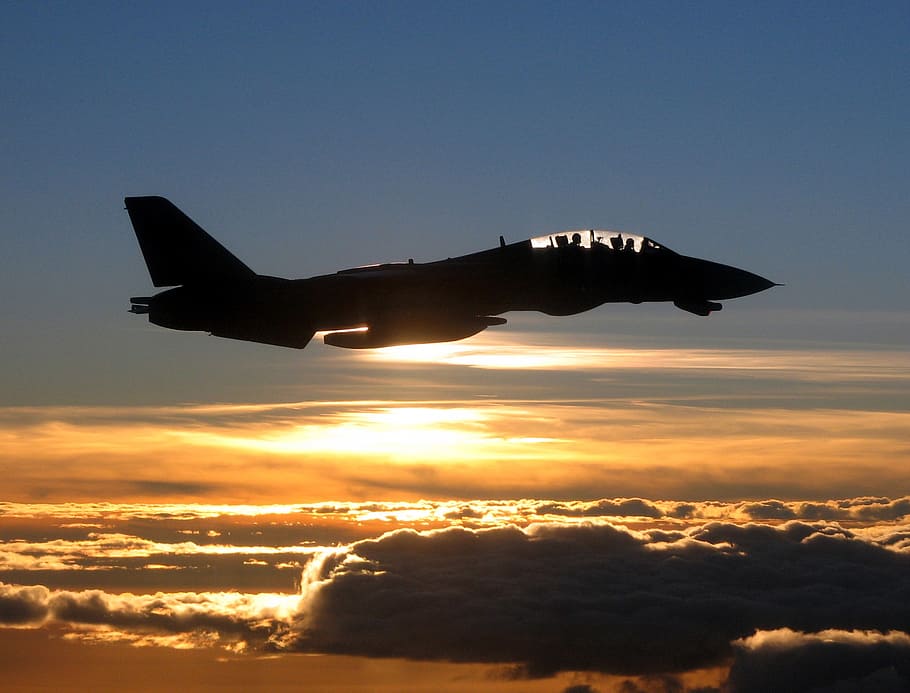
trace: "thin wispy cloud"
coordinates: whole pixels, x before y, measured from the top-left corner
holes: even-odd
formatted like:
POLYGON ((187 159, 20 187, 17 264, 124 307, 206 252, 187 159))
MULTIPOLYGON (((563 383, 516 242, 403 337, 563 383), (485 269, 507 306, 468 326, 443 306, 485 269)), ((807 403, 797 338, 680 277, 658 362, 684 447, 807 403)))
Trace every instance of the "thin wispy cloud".
POLYGON ((360 359, 386 364, 440 364, 496 370, 580 370, 594 372, 632 369, 643 370, 718 370, 775 372, 810 380, 834 373, 841 379, 910 379, 910 354, 902 351, 783 349, 651 348, 621 348, 606 346, 579 346, 576 342, 555 342, 552 336, 543 344, 539 334, 511 332, 500 336, 483 334, 469 340, 434 344, 398 346, 360 352, 360 359))
POLYGON ((0 572, 7 570, 86 569, 115 569, 122 566, 122 559, 146 559, 156 557, 191 556, 273 556, 277 555, 305 557, 314 553, 318 549, 301 546, 268 546, 216 544, 201 544, 194 542, 178 542, 174 543, 158 542, 120 533, 92 533, 82 540, 71 540, 57 539, 41 542, 18 540, 0 543, 0 572))

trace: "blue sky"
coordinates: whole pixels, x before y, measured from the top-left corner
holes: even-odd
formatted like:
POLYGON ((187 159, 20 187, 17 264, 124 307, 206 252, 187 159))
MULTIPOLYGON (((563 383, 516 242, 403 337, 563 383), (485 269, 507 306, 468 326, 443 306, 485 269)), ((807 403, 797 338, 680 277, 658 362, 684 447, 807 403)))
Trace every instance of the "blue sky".
MULTIPOLYGON (((125 194, 166 194, 259 272, 298 277, 386 259, 437 259, 495 245, 499 233, 514 240, 567 227, 612 227, 647 234, 679 251, 734 264, 786 283, 787 287, 731 304, 709 324, 662 307, 602 307, 595 322, 532 320, 529 328, 549 331, 598 330, 613 340, 642 333, 652 340, 744 340, 902 347, 909 335, 907 305, 907 238, 910 86, 906 40, 910 12, 905 3, 702 3, 522 3, 303 3, 83 4, 6 4, 0 31, 3 180, 0 193, 4 351, 3 377, 6 402, 81 400, 92 384, 94 399, 118 400, 136 368, 179 370, 183 356, 198 364, 215 340, 159 334, 125 313, 126 297, 149 292, 148 280, 121 202, 125 194)), ((213 348, 229 362, 245 362, 253 352, 237 344, 213 348)), ((319 357, 294 353, 297 363, 319 357)))

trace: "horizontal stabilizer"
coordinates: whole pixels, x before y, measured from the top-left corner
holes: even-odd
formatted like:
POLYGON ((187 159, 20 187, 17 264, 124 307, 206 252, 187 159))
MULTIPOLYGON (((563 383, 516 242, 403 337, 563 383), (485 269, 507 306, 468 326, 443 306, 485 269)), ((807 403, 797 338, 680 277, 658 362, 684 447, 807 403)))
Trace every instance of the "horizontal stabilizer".
POLYGON ((126 207, 136 234, 154 286, 161 287, 210 283, 223 283, 254 278, 256 274, 168 200, 159 196, 125 197, 126 207))

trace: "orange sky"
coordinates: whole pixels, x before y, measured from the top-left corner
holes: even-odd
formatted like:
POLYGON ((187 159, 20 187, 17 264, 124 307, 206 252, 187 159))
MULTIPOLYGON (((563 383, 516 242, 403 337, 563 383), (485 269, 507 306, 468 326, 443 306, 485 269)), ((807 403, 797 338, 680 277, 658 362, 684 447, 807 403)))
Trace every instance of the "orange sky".
POLYGON ((461 343, 388 349, 344 356, 372 363, 372 380, 356 379, 345 388, 361 397, 320 400, 318 387, 310 401, 103 407, 8 407, 0 410, 0 464, 7 500, 214 500, 222 502, 287 503, 325 500, 503 497, 589 498, 624 496, 659 498, 819 498, 910 492, 906 468, 910 414, 902 394, 910 384, 910 355, 898 352, 802 351, 715 349, 610 349, 549 344, 522 346, 520 333, 513 341, 481 337, 461 343), (407 398, 412 369, 436 363, 437 386, 452 382, 452 390, 477 393, 460 399, 407 398), (496 377, 516 373, 516 363, 528 382, 519 399, 497 396, 496 377))

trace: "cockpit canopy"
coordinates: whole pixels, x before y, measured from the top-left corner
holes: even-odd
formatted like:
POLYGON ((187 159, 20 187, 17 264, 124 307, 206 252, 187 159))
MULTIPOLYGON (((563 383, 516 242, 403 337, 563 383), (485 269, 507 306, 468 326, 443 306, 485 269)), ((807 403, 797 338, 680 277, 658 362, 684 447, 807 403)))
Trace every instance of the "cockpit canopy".
POLYGON ((530 239, 531 247, 535 249, 556 248, 575 246, 589 249, 593 248, 640 253, 664 250, 669 250, 645 237, 620 231, 610 230, 583 229, 581 230, 565 231, 537 237, 530 239))

